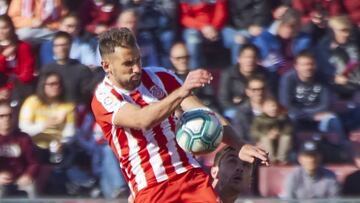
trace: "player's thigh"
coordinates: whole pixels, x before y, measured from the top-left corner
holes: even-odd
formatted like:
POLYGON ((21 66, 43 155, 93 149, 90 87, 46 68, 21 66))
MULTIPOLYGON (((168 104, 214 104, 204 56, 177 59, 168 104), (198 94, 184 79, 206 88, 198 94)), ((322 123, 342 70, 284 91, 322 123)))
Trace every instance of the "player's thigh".
POLYGON ((210 177, 201 169, 193 169, 192 173, 188 175, 187 179, 181 187, 182 192, 181 194, 181 198, 182 202, 187 203, 219 203, 217 194, 215 192, 211 184, 210 177))

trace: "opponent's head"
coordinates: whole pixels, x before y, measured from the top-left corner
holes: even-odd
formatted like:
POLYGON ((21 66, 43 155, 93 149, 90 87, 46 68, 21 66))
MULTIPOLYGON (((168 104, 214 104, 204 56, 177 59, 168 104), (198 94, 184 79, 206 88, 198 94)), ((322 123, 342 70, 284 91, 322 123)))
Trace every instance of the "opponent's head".
POLYGON ((219 194, 221 196, 231 196, 236 197, 240 194, 251 194, 251 188, 250 186, 251 178, 250 172, 251 168, 251 164, 243 161, 239 159, 238 155, 238 151, 231 147, 226 147, 219 152, 215 155, 214 165, 211 169, 211 174, 215 182, 216 182, 215 189, 219 194))
POLYGON ((141 80, 141 72, 142 72, 140 51, 136 42, 136 39, 132 32, 127 28, 122 28, 118 29, 111 29, 100 36, 99 42, 99 46, 100 52, 102 59, 101 63, 104 70, 107 74, 110 80, 117 86, 124 89, 129 90, 133 90, 140 84, 141 80))

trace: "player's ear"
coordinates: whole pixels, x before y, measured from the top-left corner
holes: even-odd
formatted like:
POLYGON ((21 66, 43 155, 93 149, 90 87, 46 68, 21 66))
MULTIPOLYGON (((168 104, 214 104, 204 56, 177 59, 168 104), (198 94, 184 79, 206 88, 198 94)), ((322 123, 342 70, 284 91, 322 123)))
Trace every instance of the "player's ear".
POLYGON ((106 73, 110 72, 109 71, 109 61, 107 60, 101 60, 101 65, 106 73))
POLYGON ((217 166, 213 166, 212 168, 211 166, 211 171, 210 172, 213 179, 218 179, 219 167, 217 166))

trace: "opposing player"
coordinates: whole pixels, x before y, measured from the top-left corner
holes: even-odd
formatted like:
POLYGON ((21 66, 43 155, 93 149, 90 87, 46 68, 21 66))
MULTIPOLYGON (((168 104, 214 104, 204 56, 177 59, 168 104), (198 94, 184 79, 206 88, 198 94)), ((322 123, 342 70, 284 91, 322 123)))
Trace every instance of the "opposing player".
MULTIPOLYGON (((92 108, 97 122, 101 127, 108 142, 119 160, 121 168, 136 202, 206 202, 211 203, 216 202, 216 195, 207 176, 191 155, 183 151, 177 144, 175 140, 175 122, 174 111, 180 108, 185 111, 191 109, 205 106, 190 92, 196 88, 200 88, 210 82, 212 78, 211 74, 204 70, 191 71, 182 85, 174 74, 160 68, 141 68, 140 53, 134 36, 128 28, 111 29, 100 37, 99 44, 103 68, 106 72, 106 76, 96 89, 92 104, 92 108)), ((264 151, 256 147, 242 143, 226 121, 222 119, 224 127, 224 142, 239 150, 239 158, 252 163, 256 157, 267 163, 268 159, 264 151)))

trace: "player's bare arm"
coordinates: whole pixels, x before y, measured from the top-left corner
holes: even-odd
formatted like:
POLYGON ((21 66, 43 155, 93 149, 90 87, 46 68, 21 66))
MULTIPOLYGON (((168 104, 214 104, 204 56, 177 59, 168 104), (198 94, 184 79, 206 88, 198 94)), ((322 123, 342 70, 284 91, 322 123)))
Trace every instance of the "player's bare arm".
POLYGON ((135 105, 128 103, 119 109, 114 118, 114 125, 128 128, 132 128, 149 129, 155 126, 171 115, 179 106, 182 101, 190 94, 193 89, 201 87, 209 83, 212 78, 211 74, 204 70, 199 69, 194 71, 190 72, 182 86, 157 103, 154 103, 145 107, 141 108, 135 105))
MULTIPOLYGON (((266 151, 258 147, 242 142, 242 139, 238 135, 231 125, 225 118, 220 115, 218 115, 219 118, 224 128, 223 137, 223 143, 224 143, 233 147, 237 149, 241 149, 239 151, 239 158, 244 161, 246 161, 252 163, 256 160, 254 159, 257 158, 261 160, 263 164, 268 165, 269 161, 266 151)), ((182 101, 181 106, 181 108, 185 111, 195 108, 202 108, 206 107, 196 96, 192 95, 190 95, 182 101)))

